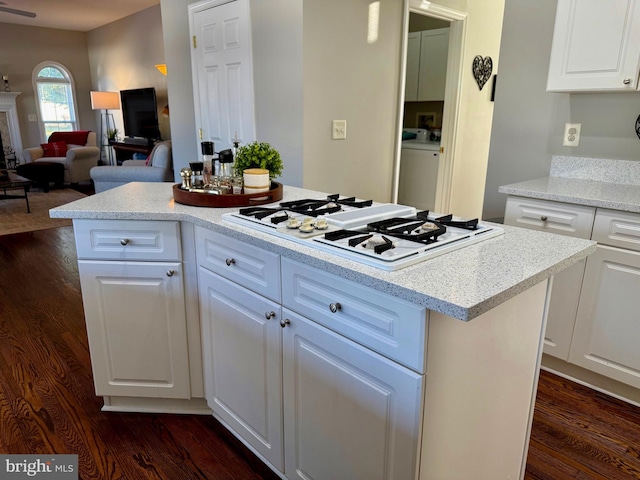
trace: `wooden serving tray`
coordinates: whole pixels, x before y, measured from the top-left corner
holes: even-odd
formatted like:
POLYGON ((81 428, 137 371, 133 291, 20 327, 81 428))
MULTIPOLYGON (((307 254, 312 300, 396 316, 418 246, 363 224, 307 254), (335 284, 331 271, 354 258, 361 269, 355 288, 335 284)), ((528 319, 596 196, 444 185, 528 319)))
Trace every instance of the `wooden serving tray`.
POLYGON ((271 203, 281 200, 283 196, 283 188, 282 184, 275 182, 271 182, 271 189, 267 192, 248 194, 216 194, 192 192, 187 191, 180 188, 181 184, 174 184, 173 189, 173 196, 175 201, 179 203, 193 206, 225 208, 228 207, 238 207, 259 205, 271 203))

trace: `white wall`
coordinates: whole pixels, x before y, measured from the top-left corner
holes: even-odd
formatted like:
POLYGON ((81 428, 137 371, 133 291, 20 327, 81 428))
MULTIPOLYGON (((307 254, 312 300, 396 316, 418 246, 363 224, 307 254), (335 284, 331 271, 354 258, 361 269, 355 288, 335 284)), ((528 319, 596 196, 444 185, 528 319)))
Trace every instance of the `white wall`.
MULTIPOLYGON (((160 6, 154 6, 91 31, 87 33, 87 43, 90 62, 93 89, 101 91, 116 91, 139 88, 154 87, 156 91, 160 131, 163 139, 171 139, 169 120, 160 114, 167 102, 167 80, 153 65, 164 63, 163 33, 160 6)), ((121 138, 125 135, 121 111, 112 110, 113 116, 121 138)), ((102 112, 95 112, 99 133, 102 112)), ((169 105, 172 112, 174 105, 169 105)))
POLYGON ((640 141, 634 131, 635 120, 640 112, 640 93, 575 94, 546 92, 546 83, 555 15, 556 2, 531 2, 527 0, 509 0, 506 4, 500 56, 501 67, 497 85, 495 108, 484 201, 483 218, 503 218, 506 196, 498 192, 498 186, 548 176, 552 154, 563 155, 636 160, 640 159, 640 141), (561 146, 565 122, 582 123, 580 146, 575 148, 561 146))
MULTIPOLYGON (((257 139, 270 143, 282 153, 284 167, 283 181, 288 184, 300 186, 302 181, 302 94, 301 5, 299 0, 273 0, 268 3, 252 0, 250 6, 252 13, 256 130, 257 139)), ((161 0, 165 56, 168 69, 168 82, 174 162, 174 171, 178 181, 179 170, 200 157, 199 142, 196 130, 191 69, 191 43, 188 24, 188 5, 193 2, 189 0, 161 0)))
POLYGON ((38 123, 28 121, 28 114, 36 114, 36 101, 32 84, 32 76, 34 67, 44 61, 56 61, 68 68, 74 78, 78 113, 79 129, 96 130, 96 123, 90 103, 91 78, 87 48, 87 34, 80 32, 2 23, 0 27, 0 68, 0 74, 8 75, 11 91, 23 93, 17 97, 16 102, 23 147, 37 146, 47 139, 41 138, 38 123))
POLYGON ((398 92, 403 2, 396 0, 381 0, 379 40, 372 44, 367 44, 368 1, 320 0, 304 0, 304 187, 384 201, 390 200, 398 104, 398 92), (334 119, 347 120, 347 140, 331 140, 331 126, 334 119))

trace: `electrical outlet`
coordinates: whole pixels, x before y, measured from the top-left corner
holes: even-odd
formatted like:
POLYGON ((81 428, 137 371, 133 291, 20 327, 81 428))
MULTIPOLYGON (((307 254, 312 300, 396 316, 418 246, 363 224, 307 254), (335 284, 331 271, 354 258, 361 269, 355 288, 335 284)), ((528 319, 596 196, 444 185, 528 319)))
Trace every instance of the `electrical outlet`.
POLYGON ((563 146, 577 147, 579 144, 581 128, 581 123, 566 123, 565 126, 563 141, 563 146))
POLYGON ((332 125, 332 139, 336 140, 339 139, 346 139, 346 120, 333 120, 332 125))

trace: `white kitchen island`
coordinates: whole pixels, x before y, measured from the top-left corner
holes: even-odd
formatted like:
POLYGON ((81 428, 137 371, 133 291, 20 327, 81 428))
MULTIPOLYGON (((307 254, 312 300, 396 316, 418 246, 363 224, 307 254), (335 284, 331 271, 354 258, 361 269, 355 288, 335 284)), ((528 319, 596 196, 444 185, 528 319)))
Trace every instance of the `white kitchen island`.
MULTIPOLYGON (((211 412, 283 478, 344 479, 515 479, 523 476, 540 361, 550 278, 596 250, 592 241, 505 226, 505 234, 391 273, 223 220, 222 214, 235 210, 192 207, 173 202, 171 184, 132 183, 50 210, 52 218, 73 218, 96 392, 105 397, 105 410, 207 413, 211 412)), ((283 201, 321 197, 327 194, 285 186, 283 201)))

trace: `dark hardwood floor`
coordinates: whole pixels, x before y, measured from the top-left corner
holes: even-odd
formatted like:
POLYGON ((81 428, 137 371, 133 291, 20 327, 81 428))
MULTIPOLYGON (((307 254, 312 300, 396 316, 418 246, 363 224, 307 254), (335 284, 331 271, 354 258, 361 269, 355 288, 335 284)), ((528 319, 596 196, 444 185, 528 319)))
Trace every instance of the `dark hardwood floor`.
MULTIPOLYGON (((81 479, 273 479, 278 478, 214 419, 208 416, 103 413, 101 399, 94 395, 78 275, 72 227, 64 227, 34 232, 0 236, 0 453, 78 453, 81 479)), ((640 479, 640 409, 544 372, 541 376, 526 475, 526 480, 603 479, 611 480, 640 479)))

